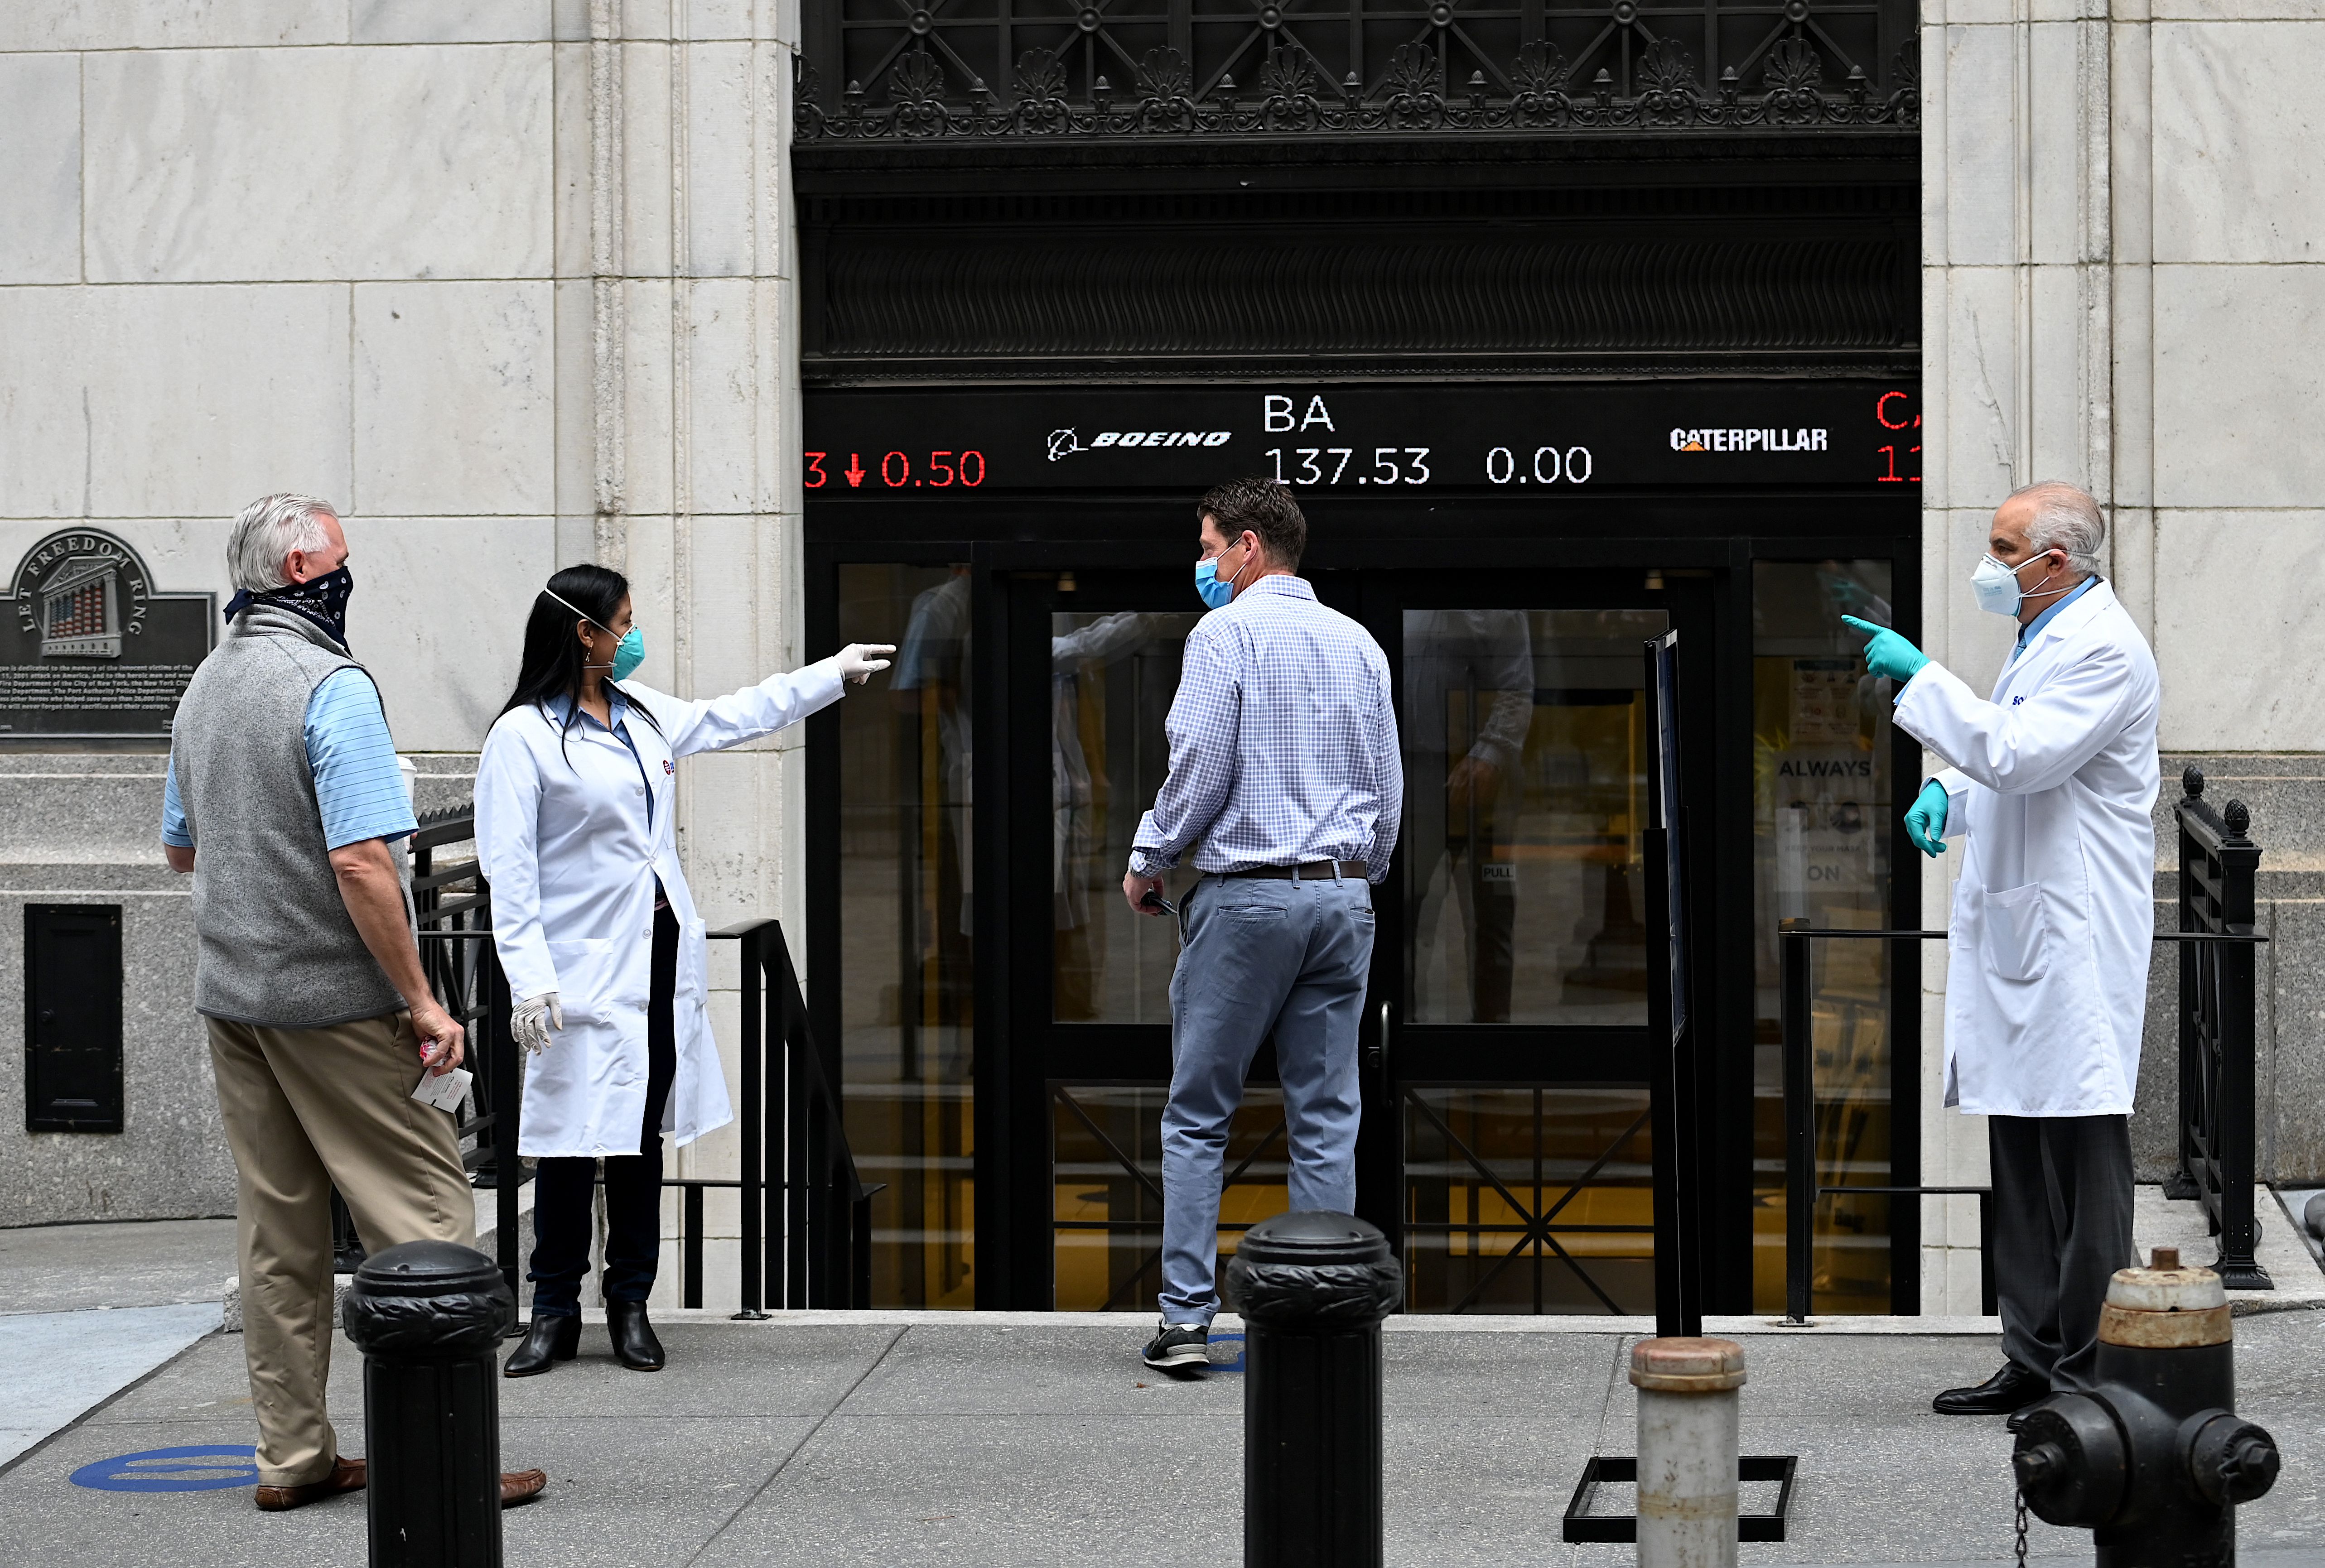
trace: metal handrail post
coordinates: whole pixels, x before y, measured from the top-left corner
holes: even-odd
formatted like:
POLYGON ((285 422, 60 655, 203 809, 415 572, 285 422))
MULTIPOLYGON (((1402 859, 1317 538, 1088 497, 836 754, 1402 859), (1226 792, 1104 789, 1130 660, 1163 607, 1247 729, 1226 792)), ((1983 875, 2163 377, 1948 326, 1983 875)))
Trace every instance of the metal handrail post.
POLYGON ((741 1054, 739 1068, 741 1099, 739 1208, 741 1302, 736 1320, 754 1320, 764 1317, 765 1289, 761 1240, 764 1223, 763 1146, 765 1036, 762 980, 763 926, 743 932, 738 942, 741 1054))
POLYGON ((1998 1314, 1996 1271, 1994 1262, 1993 1194, 1990 1187, 1978 1194, 1981 1268, 1980 1274, 1980 1308, 1982 1315, 1992 1317, 1998 1314))
MULTIPOLYGON (((2218 976, 2222 1095, 2218 1108, 2219 1256, 2215 1265, 2228 1288, 2273 1289, 2273 1281, 2257 1261, 2254 1205, 2256 1172, 2256 949, 2252 943, 2206 943, 2218 976)), ((2229 935, 2250 935, 2251 927, 2229 927, 2229 935)))
POLYGON ((1786 1212, 1786 1317, 1792 1324, 1806 1324, 1811 1308, 1813 1222, 1816 1204, 1811 1003, 1811 953, 1806 930, 1783 929, 1780 934, 1781 984, 1780 1001, 1785 1126, 1786 1212))
POLYGON ((523 1180, 519 1150, 521 1102, 516 1047, 511 1026, 512 1001, 509 984, 494 944, 486 941, 477 959, 486 1007, 486 1063, 493 1114, 492 1135, 496 1167, 496 1261, 514 1299, 523 1300, 519 1287, 520 1195, 523 1180))
MULTIPOLYGON (((2195 1147, 2195 1124, 2188 1110, 2200 1102, 2204 1079, 2204 1046, 2198 1030, 2200 1013, 2200 978, 2197 967, 2204 954, 2182 952, 2177 979, 2179 1003, 2176 1035, 2180 1116, 2177 1130, 2178 1168, 2163 1182, 2163 1197, 2175 1200, 2197 1199, 2202 1191, 2196 1174, 2202 1158, 2195 1147)), ((2175 896, 2178 931, 2191 934, 2204 928, 2193 899, 2201 881, 2196 873, 2203 853, 2191 826, 2191 805, 2200 799, 2204 782, 2201 771, 2192 766, 2183 770, 2183 798, 2174 811, 2178 846, 2175 896)))
POLYGON ((796 1309, 811 1306, 810 1233, 811 1167, 810 1137, 814 1103, 809 1075, 811 1047, 797 1028, 786 1004, 783 1035, 789 1099, 786 1147, 784 1150, 786 1229, 786 1303, 796 1309))

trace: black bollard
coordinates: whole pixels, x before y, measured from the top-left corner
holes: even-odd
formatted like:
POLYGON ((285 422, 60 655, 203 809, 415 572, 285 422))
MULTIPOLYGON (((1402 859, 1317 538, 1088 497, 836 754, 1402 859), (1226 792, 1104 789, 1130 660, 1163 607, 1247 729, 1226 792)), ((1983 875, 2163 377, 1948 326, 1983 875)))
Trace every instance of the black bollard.
POLYGON ((2265 1494, 2276 1477, 2280 1459, 2268 1433, 2235 1415, 2230 1312, 2219 1277, 2210 1269, 2181 1267, 2176 1250, 2157 1249, 2151 1268, 2117 1272, 2101 1318, 2096 1370, 2098 1386, 2088 1393, 2058 1393, 2014 1416, 2015 1475, 2028 1508, 2052 1524, 2092 1528, 2098 1568, 2231 1568, 2235 1561, 2235 1508, 2265 1494))
POLYGON ((1227 1293, 1246 1321, 1245 1562, 1248 1568, 1375 1568, 1383 1563, 1382 1319, 1403 1301, 1403 1274, 1381 1231, 1363 1221, 1339 1213, 1304 1211, 1270 1218, 1247 1231, 1227 1270, 1227 1293))
POLYGON ((366 1259, 344 1300, 342 1325, 366 1358, 364 1377, 369 1559, 372 1568, 499 1568, 502 1563, 497 1343, 514 1324, 515 1304, 504 1276, 490 1259, 470 1248, 431 1240, 396 1245, 366 1259))

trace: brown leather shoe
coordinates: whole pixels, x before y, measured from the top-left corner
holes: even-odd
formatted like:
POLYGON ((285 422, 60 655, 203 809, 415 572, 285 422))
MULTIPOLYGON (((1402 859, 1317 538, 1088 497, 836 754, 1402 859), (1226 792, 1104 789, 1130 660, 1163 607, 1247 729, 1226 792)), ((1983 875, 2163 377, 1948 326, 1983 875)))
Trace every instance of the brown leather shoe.
POLYGON ((542 1470, 534 1469, 523 1471, 502 1474, 500 1479, 501 1500, 504 1508, 518 1506, 537 1497, 545 1488, 548 1478, 542 1470))
POLYGON ((297 1486, 258 1486, 255 1490, 255 1506, 262 1511, 287 1511, 336 1494, 362 1490, 366 1483, 366 1461, 340 1457, 335 1460, 331 1472, 321 1480, 297 1486))

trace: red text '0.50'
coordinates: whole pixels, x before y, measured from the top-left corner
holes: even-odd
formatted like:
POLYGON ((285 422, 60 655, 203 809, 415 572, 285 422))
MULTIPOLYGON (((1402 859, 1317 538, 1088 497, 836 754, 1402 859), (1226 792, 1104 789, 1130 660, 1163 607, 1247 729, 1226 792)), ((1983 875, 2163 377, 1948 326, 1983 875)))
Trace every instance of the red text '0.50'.
POLYGON ((837 463, 838 454, 814 451, 804 452, 803 489, 824 489, 836 476, 850 489, 863 488, 866 480, 875 477, 887 489, 976 487, 985 481, 987 467, 983 454, 976 450, 933 450, 917 468, 911 454, 893 449, 878 457, 875 465, 867 469, 859 453, 847 453, 847 466, 834 474, 824 467, 828 458, 837 463))

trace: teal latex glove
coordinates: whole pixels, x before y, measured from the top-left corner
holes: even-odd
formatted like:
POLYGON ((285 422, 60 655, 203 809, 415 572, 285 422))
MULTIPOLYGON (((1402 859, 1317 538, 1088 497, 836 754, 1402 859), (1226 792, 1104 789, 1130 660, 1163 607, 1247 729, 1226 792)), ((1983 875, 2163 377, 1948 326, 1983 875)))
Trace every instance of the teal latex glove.
POLYGON ((1934 779, 1925 784, 1914 803, 1905 813, 1904 820, 1909 838, 1915 847, 1932 858, 1946 852, 1943 837, 1949 809, 1949 797, 1945 788, 1934 779))
POLYGON ((1871 639, 1866 650, 1866 666, 1871 674, 1906 682, 1930 662, 1929 658, 1896 632, 1846 614, 1842 618, 1848 626, 1871 639))

